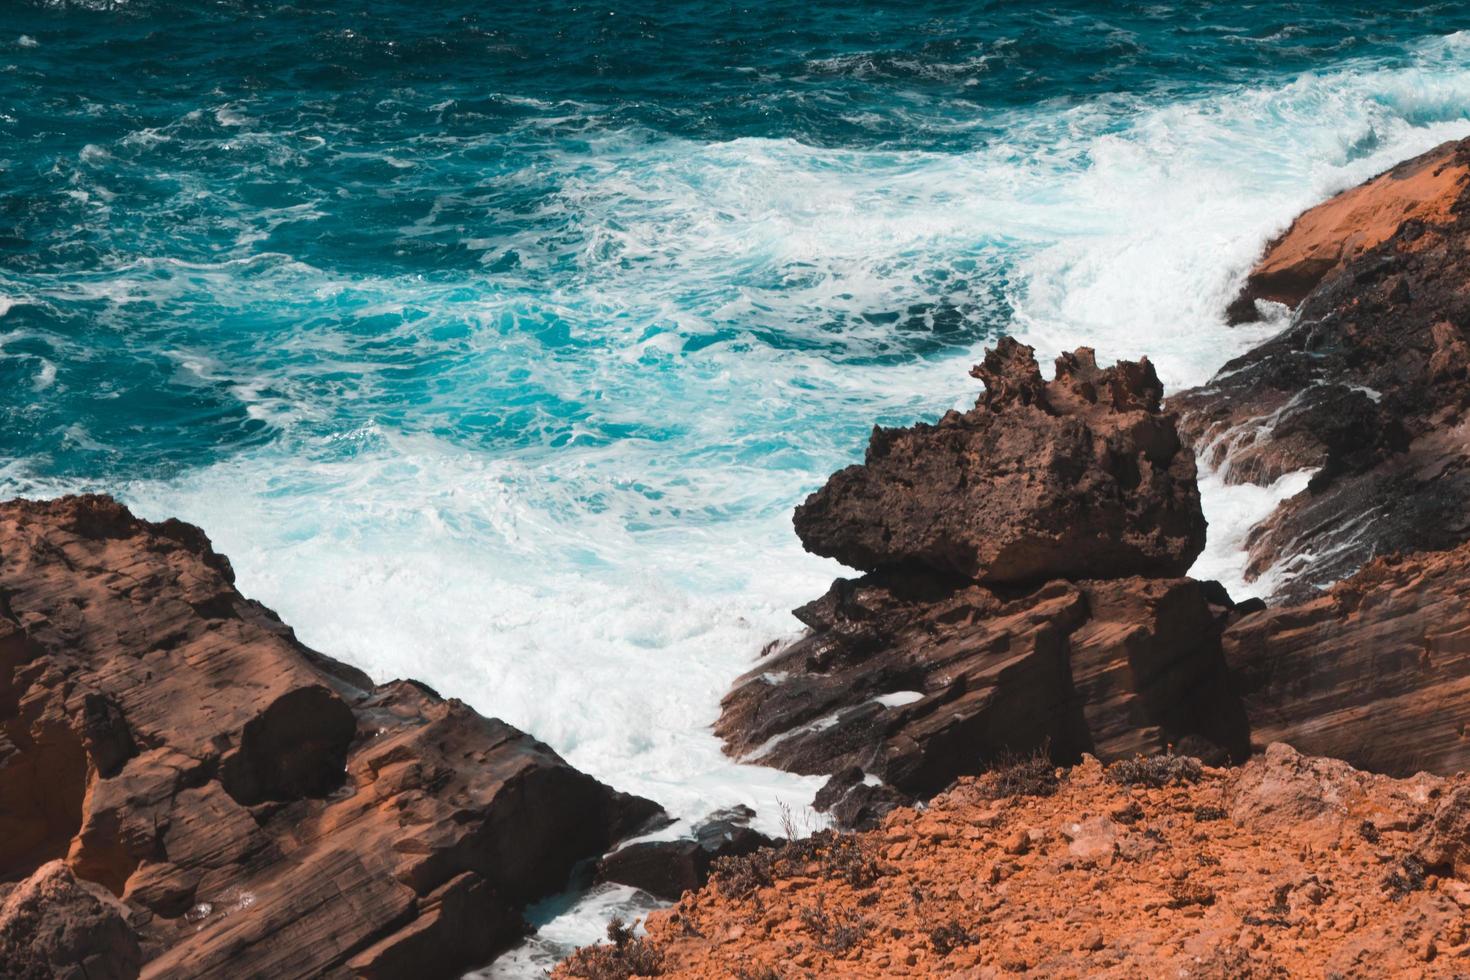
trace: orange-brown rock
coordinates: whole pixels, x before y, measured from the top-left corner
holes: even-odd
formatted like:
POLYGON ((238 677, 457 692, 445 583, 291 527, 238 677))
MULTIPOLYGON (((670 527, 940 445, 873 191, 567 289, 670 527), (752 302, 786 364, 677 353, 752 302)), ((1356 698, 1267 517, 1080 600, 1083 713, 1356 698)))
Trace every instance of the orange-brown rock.
MULTIPOLYGON (((1470 276, 1470 184, 1461 179, 1470 160, 1470 142, 1449 144, 1380 178, 1390 186, 1455 172, 1430 221, 1411 207, 1380 241, 1354 255, 1304 297, 1290 326, 1276 337, 1226 364, 1208 385, 1172 396, 1169 405, 1180 413, 1180 431, 1206 464, 1221 471, 1228 482, 1268 485, 1291 471, 1314 471, 1307 488, 1282 504, 1250 534, 1248 576, 1272 571, 1278 598, 1302 598, 1348 575, 1378 554, 1451 548, 1470 538, 1470 341, 1470 296, 1461 286, 1470 276)), ((1373 220, 1386 221, 1399 211, 1385 203, 1373 220)), ((1343 203, 1342 214, 1362 214, 1343 203)), ((1372 239, 1386 226, 1372 224, 1372 239)))
POLYGON ((1172 415, 1160 411, 1163 388, 1147 358, 1100 369, 1090 348, 1057 357, 1055 381, 1043 381, 1032 349, 1005 336, 973 372, 987 387, 972 411, 947 413, 937 424, 898 429, 875 428, 863 463, 838 472, 794 512, 794 526, 806 549, 859 569, 921 568, 990 585, 1035 585, 1051 579, 1183 575, 1204 547, 1205 523, 1200 507, 1193 452, 1181 444, 1172 415))
POLYGON ((411 681, 374 686, 365 675, 308 649, 266 608, 239 595, 228 561, 190 524, 142 522, 108 497, 0 503, 0 876, 25 876, 46 860, 62 859, 78 877, 104 886, 126 902, 143 943, 146 977, 454 976, 522 933, 521 907, 564 886, 574 863, 597 855, 656 811, 655 805, 611 790, 569 766, 536 740, 411 681))
POLYGON ((1380 558, 1320 596, 1299 604, 1271 608, 1242 618, 1224 633, 1223 644, 1231 678, 1249 715, 1254 743, 1287 742, 1305 752, 1342 758, 1360 768, 1402 776, 1421 770, 1447 774, 1470 768, 1470 613, 1470 546, 1449 551, 1380 558))
POLYGON ((1302 213, 1282 236, 1272 242, 1250 273, 1240 297, 1230 306, 1229 317, 1233 323, 1257 319, 1255 301, 1260 299, 1296 307, 1322 280, 1355 258, 1392 237, 1406 219, 1434 225, 1451 221, 1454 208, 1470 179, 1470 162, 1465 143, 1448 143, 1397 166, 1302 213))
POLYGON ((1338 761, 1305 757, 1279 744, 1239 769, 1198 768, 1176 758, 1103 767, 1090 759, 1049 783, 1029 776, 1018 782, 1003 772, 962 780, 923 810, 896 809, 872 832, 819 837, 727 864, 703 890, 687 894, 674 908, 650 915, 645 939, 626 943, 620 960, 608 946, 570 959, 556 973, 560 978, 627 975, 627 971, 593 974, 588 964, 657 963, 663 977, 687 979, 856 977, 1194 977, 1201 978, 1458 977, 1470 950, 1470 884, 1463 876, 1470 788, 1465 777, 1395 779, 1361 773, 1338 761), (1010 795, 1017 791, 1052 792, 1049 796, 1010 795))

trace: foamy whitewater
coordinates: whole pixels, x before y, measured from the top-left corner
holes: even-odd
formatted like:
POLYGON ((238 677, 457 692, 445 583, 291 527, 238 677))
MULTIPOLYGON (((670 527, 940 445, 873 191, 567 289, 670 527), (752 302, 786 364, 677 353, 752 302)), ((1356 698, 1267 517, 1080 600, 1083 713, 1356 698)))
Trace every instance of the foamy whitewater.
MULTIPOLYGON (((822 781, 732 762, 709 731, 721 696, 769 642, 796 634, 791 608, 822 593, 841 567, 804 553, 790 528, 790 509, 836 468, 860 458, 872 423, 902 424, 972 403, 979 389, 965 372, 1000 332, 1015 333, 1045 356, 1086 343, 1107 360, 1149 354, 1170 389, 1197 384, 1282 323, 1229 330, 1221 312, 1263 244, 1306 205, 1470 128, 1470 38, 1401 11, 1333 6, 1250 27, 1230 5, 1180 14, 1132 7, 1107 24, 1082 11, 1036 26, 1019 10, 999 24, 948 9, 877 16, 815 6, 802 24, 757 4, 738 23, 675 3, 663 21, 619 7, 564 11, 565 24, 536 23, 534 13, 349 12, 334 20, 268 2, 206 10, 122 2, 8 5, 0 20, 0 298, 0 495, 109 490, 146 516, 197 522, 234 564, 242 590, 277 610, 307 643, 383 679, 411 675, 538 736, 578 767, 689 820, 744 802, 776 833, 782 802, 801 813, 822 781), (661 81, 643 67, 684 48, 661 81), (1047 39, 1072 30, 1078 49, 1047 39)), ((1270 584, 1241 582, 1243 531, 1307 478, 1296 473, 1269 490, 1203 479, 1211 545, 1194 570, 1248 596, 1270 584)), ((638 898, 617 888, 541 907, 542 934, 489 974, 528 977, 638 898)))

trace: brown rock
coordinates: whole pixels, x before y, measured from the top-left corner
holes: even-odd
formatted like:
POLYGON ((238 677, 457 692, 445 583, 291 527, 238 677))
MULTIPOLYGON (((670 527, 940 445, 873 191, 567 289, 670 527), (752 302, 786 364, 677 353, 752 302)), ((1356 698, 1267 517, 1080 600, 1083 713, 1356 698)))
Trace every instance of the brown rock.
POLYGON ((1391 237, 1407 219, 1435 225, 1452 221, 1452 209, 1466 185, 1470 170, 1461 144, 1451 142, 1405 162, 1301 214, 1281 237, 1272 242, 1251 272, 1239 298, 1231 305, 1231 322, 1256 319, 1255 300, 1261 299, 1296 307, 1325 277, 1341 269, 1345 264, 1391 237))
POLYGON ((1255 745, 1286 741, 1306 753, 1335 756, 1363 769, 1405 777, 1421 769, 1444 774, 1470 768, 1470 742, 1464 724, 1470 713, 1470 605, 1470 544, 1454 550, 1378 559, 1325 594, 1297 605, 1273 608, 1242 618, 1227 629, 1221 640, 1233 682, 1250 720, 1255 745))
POLYGON ((863 464, 842 470, 797 509, 793 523, 807 549, 863 570, 916 566, 989 584, 1037 584, 1050 579, 1183 575, 1203 547, 1205 526, 1199 504, 1193 454, 1180 444, 1173 417, 1160 411, 1162 387, 1147 359, 1101 370, 1087 347, 1058 358, 1056 381, 1043 382, 1031 348, 1004 337, 972 373, 986 382, 986 391, 969 413, 950 412, 935 425, 919 424, 907 429, 875 429, 863 464))
POLYGON ((131 980, 139 975, 142 958, 137 934, 128 921, 128 909, 104 890, 76 879, 62 861, 51 861, 41 866, 30 877, 13 888, 0 906, 0 976, 20 980, 131 980))
POLYGON ((0 871, 17 875, 52 857, 142 909, 145 946, 163 952, 148 964, 149 973, 195 977, 356 975, 376 977, 454 976, 487 958, 522 931, 521 907, 564 886, 574 863, 597 854, 653 814, 655 805, 618 793, 577 772, 532 738, 410 681, 374 686, 366 676, 304 647, 270 611, 236 592, 228 562, 189 524, 142 522, 107 497, 0 503, 0 871))
POLYGON ((1208 385, 1170 397, 1170 407, 1180 414, 1180 431, 1206 464, 1222 471, 1227 481, 1268 484, 1293 471, 1315 470, 1307 489, 1283 503, 1248 539, 1250 576, 1274 572, 1279 598, 1300 599, 1348 575, 1378 554, 1450 548, 1470 538, 1470 350, 1463 331, 1470 322, 1470 299, 1458 285, 1470 277, 1470 211, 1465 206, 1469 141, 1446 145, 1322 206, 1342 220, 1344 265, 1305 293, 1292 324, 1283 333, 1225 365, 1208 385), (1412 191, 1413 200, 1392 195, 1412 191))
POLYGON ((1011 598, 975 585, 955 589, 911 575, 877 573, 855 581, 841 580, 822 598, 797 611, 813 632, 741 677, 724 700, 716 731, 734 754, 801 773, 844 773, 843 785, 860 791, 863 772, 912 797, 937 793, 957 776, 980 771, 997 761, 1046 747, 1056 760, 1071 761, 1088 752, 1110 760, 1159 751, 1179 743, 1242 759, 1248 747, 1245 719, 1227 681, 1217 637, 1229 614, 1223 590, 1188 580, 1127 578, 1114 581, 1055 582, 1011 598))

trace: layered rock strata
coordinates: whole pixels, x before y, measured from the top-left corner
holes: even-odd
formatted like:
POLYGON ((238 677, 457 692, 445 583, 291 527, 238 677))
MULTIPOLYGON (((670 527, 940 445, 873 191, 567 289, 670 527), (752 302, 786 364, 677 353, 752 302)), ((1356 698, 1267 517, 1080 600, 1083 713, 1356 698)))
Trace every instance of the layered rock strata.
POLYGON ((1162 388, 1147 360, 1101 369, 1087 348, 1058 358, 1055 380, 1044 382, 1030 348, 1005 337, 974 372, 987 386, 973 410, 903 430, 875 430, 865 463, 839 472, 796 511, 795 527, 808 548, 872 571, 858 580, 838 580, 825 596, 796 611, 810 632, 739 679, 724 700, 716 730, 734 755, 802 773, 835 775, 818 802, 846 825, 867 825, 898 799, 927 796, 1003 757, 1042 750, 1073 761, 1085 752, 1115 759, 1188 741, 1220 758, 1244 757, 1248 744, 1245 720, 1227 682, 1219 635, 1237 612, 1222 588, 1180 577, 1203 547, 1204 530, 1192 453, 1177 437, 1174 418, 1160 409, 1162 388))
POLYGON ((1364 769, 1403 776, 1422 770, 1445 774, 1470 769, 1470 603, 1470 547, 1469 543, 1453 550, 1380 558, 1324 594, 1302 603, 1276 607, 1244 617, 1225 631, 1222 642, 1233 683, 1249 717, 1256 746, 1285 741, 1308 753, 1336 756, 1364 769))
POLYGON ((1301 599, 1352 573, 1377 554, 1450 548, 1470 538, 1470 312, 1470 299, 1461 287, 1470 275, 1470 218, 1466 206, 1470 141, 1445 145, 1311 211, 1263 259, 1257 275, 1282 265, 1293 248, 1340 256, 1303 292, 1291 324, 1283 333, 1224 366, 1207 386, 1170 397, 1185 439, 1194 445, 1204 464, 1221 471, 1228 482, 1269 485, 1289 472, 1311 471, 1311 482, 1253 530, 1248 542, 1250 576, 1274 572, 1278 599, 1301 599), (1337 223, 1312 219, 1314 212, 1338 214, 1337 223), (1411 199, 1395 196, 1404 188, 1416 189, 1411 199))
POLYGON ((58 858, 78 877, 121 897, 152 977, 454 976, 523 933, 522 906, 563 887, 574 864, 598 854, 658 812, 655 804, 614 791, 572 768, 535 739, 411 681, 374 686, 364 674, 304 647, 267 608, 240 596, 229 564, 195 527, 176 521, 146 523, 107 497, 74 497, 53 501, 0 503, 0 876, 22 876, 58 858))

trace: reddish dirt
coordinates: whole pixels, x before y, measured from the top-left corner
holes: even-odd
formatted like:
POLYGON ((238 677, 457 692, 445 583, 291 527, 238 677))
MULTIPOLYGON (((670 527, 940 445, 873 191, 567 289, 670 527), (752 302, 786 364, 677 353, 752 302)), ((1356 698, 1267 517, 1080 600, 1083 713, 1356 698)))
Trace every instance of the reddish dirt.
MULTIPOLYGON (((1053 795, 989 798, 1002 788, 1000 774, 961 780, 924 810, 895 809, 875 831, 826 838, 727 866, 704 888, 650 918, 646 940, 625 943, 626 957, 604 943, 561 965, 556 977, 626 977, 631 962, 645 975, 686 978, 987 977, 1021 974, 1050 977, 1443 977, 1463 975, 1470 950, 1470 884, 1455 875, 1470 852, 1470 779, 1420 775, 1406 781, 1362 773, 1339 761, 1304 756, 1279 744, 1239 769, 1200 768, 1196 782, 1179 756, 1146 767, 1130 761, 1106 769, 1093 759, 1061 774, 1053 795), (1184 779, 1162 787, 1118 782, 1132 766, 1134 779, 1178 770, 1184 779)), ((1016 786, 1046 789, 1033 767, 1016 786)))

